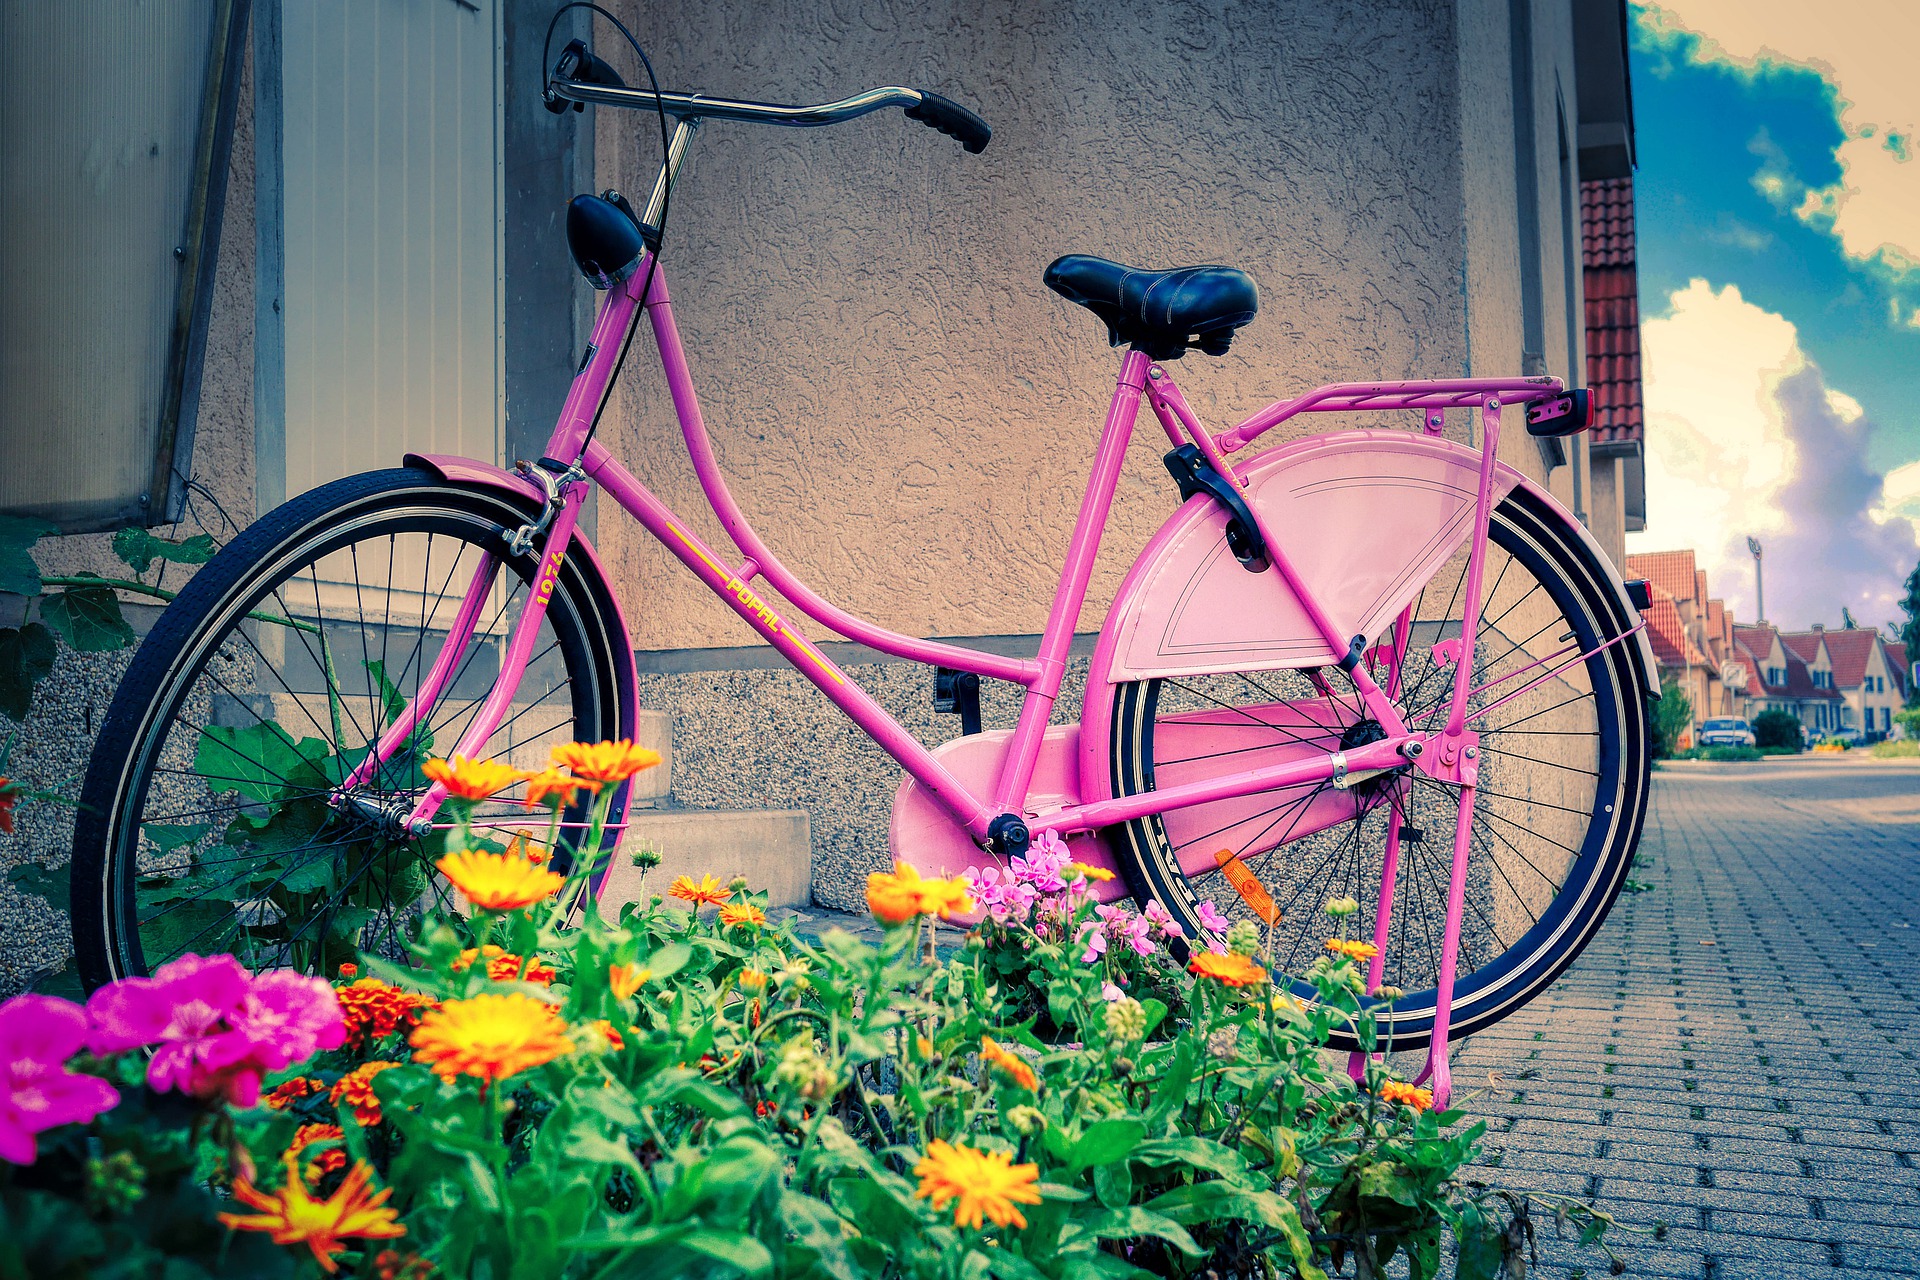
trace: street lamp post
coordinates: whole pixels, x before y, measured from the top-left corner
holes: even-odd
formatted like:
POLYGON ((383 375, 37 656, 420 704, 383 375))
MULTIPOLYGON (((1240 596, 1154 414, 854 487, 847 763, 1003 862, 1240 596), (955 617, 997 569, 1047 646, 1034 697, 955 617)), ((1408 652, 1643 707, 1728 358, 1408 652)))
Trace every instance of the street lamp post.
POLYGON ((1760 624, 1765 624, 1764 593, 1762 567, 1762 546, 1756 538, 1748 535, 1746 542, 1754 561, 1755 568, 1757 619, 1760 624))

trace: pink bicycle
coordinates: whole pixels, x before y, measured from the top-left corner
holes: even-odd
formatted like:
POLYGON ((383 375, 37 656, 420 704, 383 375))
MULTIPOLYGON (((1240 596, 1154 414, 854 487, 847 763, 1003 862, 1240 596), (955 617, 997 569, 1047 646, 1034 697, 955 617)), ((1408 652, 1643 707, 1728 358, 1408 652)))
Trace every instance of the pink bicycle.
MULTIPOLYGON (((607 296, 544 457, 511 473, 479 459, 421 455, 305 493, 255 523, 198 572, 141 648, 105 722, 86 782, 73 864, 73 924, 88 982, 141 972, 189 949, 320 970, 364 948, 396 954, 423 902, 446 890, 430 867, 443 842, 442 793, 419 773, 428 752, 539 761, 554 741, 630 738, 636 725, 635 672, 619 603, 577 520, 588 494, 602 489, 903 766, 892 852, 932 874, 1006 863, 1044 831, 1066 838, 1079 860, 1119 872, 1111 890, 1162 903, 1193 938, 1208 935, 1201 904, 1267 924, 1278 974, 1300 975, 1322 951, 1324 901, 1350 895, 1374 947, 1368 982, 1402 991, 1382 1020, 1397 1048, 1428 1046, 1436 1086, 1445 1093, 1447 1039, 1487 1027, 1543 990, 1598 930, 1627 873, 1648 798, 1650 660, 1634 600, 1578 521, 1496 456, 1503 423, 1517 413, 1535 435, 1582 430, 1587 397, 1547 376, 1332 385, 1271 405, 1218 434, 1199 423, 1168 369, 1190 346, 1218 355, 1257 310, 1254 282, 1226 266, 1148 272, 1078 255, 1054 262, 1045 283, 1096 314, 1125 353, 1039 651, 1026 660, 895 634, 838 609, 790 573, 734 504, 709 442, 657 252, 672 185, 702 120, 822 126, 893 106, 981 151, 988 127, 938 94, 885 87, 825 106, 792 107, 629 89, 577 41, 555 65, 549 102, 642 108, 660 113, 664 158, 647 206, 637 213, 616 195, 575 199, 567 226, 577 262, 607 296), (762 594, 762 580, 814 624, 896 656, 1026 689, 1018 726, 925 749, 762 594), (1048 726, 1125 451, 1143 400, 1167 435, 1180 504, 1138 557, 1100 633, 1078 724, 1048 726), (736 553, 710 546, 631 475, 594 432, 641 312, 651 328, 696 474, 736 553), (1414 411, 1417 431, 1341 430, 1229 461, 1266 432, 1304 412, 1414 411), (1478 415, 1478 449, 1442 438, 1449 411, 1478 415)), ((476 818, 506 838, 526 818, 511 794, 476 818)))

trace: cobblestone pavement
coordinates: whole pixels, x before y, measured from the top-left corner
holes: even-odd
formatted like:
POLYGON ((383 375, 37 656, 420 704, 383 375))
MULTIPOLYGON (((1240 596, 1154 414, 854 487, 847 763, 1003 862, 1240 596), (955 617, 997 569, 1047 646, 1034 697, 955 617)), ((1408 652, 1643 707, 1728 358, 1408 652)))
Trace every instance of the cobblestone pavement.
MULTIPOLYGON (((1619 1234, 1616 1245, 1633 1275, 1731 1280, 1920 1274, 1920 875, 1920 769, 1907 762, 1805 758, 1740 765, 1671 764, 1658 773, 1635 879, 1651 887, 1621 899, 1597 940, 1546 997, 1455 1050, 1456 1088, 1482 1092, 1463 1104, 1490 1119, 1487 1180, 1506 1187, 1589 1197, 1628 1224, 1668 1223, 1664 1239, 1619 1234)), ((1554 1242, 1549 1221, 1541 1225, 1541 1275, 1606 1275, 1605 1256, 1554 1242)))

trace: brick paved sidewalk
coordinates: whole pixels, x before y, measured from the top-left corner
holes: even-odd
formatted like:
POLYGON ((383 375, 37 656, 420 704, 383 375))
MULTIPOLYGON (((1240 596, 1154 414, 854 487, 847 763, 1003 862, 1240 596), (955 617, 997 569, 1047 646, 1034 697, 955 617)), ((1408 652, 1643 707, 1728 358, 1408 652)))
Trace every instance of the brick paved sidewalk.
MULTIPOLYGON (((1900 763, 1802 760, 1744 765, 1671 765, 1656 774, 1652 808, 1634 877, 1652 888, 1621 899, 1597 940, 1545 998, 1455 1050, 1455 1087, 1483 1092, 1465 1106, 1490 1118, 1488 1181, 1511 1188, 1593 1197, 1625 1222, 1670 1224, 1663 1240, 1620 1234, 1615 1245, 1634 1275, 1732 1280, 1791 1280, 1812 1275, 1920 1275, 1920 1010, 1920 771, 1900 763)), ((1603 1255, 1553 1243, 1550 1221, 1542 1225, 1541 1275, 1606 1274, 1603 1255)))

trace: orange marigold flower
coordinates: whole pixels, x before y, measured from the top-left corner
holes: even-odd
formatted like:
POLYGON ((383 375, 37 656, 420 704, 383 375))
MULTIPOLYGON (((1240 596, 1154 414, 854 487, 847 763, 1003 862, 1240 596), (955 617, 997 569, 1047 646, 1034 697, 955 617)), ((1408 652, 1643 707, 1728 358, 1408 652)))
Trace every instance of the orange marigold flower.
POLYGON ((512 910, 533 905, 552 895, 566 882, 564 878, 527 858, 477 851, 462 851, 445 856, 435 864, 451 883, 476 906, 492 910, 512 910))
POLYGON ((885 925, 902 924, 921 914, 936 914, 946 918, 970 912, 975 908, 967 882, 961 878, 924 880, 913 866, 903 862, 897 864, 894 873, 876 872, 868 876, 867 899, 870 912, 885 925))
POLYGON ((571 769, 578 777, 601 783, 620 782, 645 769, 658 765, 662 758, 659 753, 624 739, 616 742, 601 742, 596 744, 572 743, 554 748, 550 756, 553 765, 571 769))
POLYGON ((589 1029, 603 1039, 612 1051, 619 1052, 624 1048, 624 1038, 609 1020, 601 1019, 588 1024, 589 1029))
POLYGON ((749 903, 729 903, 721 907, 718 918, 721 924, 727 926, 746 925, 763 926, 767 923, 764 911, 757 906, 749 903))
POLYGON ((563 808, 573 803, 576 791, 591 795, 597 793, 603 784, 597 781, 575 776, 550 767, 527 778, 527 793, 522 803, 525 808, 531 809, 542 803, 548 803, 563 808))
POLYGON ((384 1250, 375 1257, 374 1262, 376 1280, 429 1280, 436 1272, 435 1263, 411 1251, 404 1255, 394 1250, 384 1250))
POLYGON ((1389 1079, 1384 1081, 1379 1090, 1378 1096, 1384 1101, 1403 1104, 1418 1112, 1424 1112, 1432 1106, 1432 1090, 1389 1079))
POLYGON ((329 1273, 337 1272, 336 1256, 345 1251, 347 1239, 398 1239, 407 1233, 397 1221, 397 1210, 384 1206, 391 1189, 371 1190, 372 1170, 363 1162, 356 1162, 334 1193, 324 1201, 315 1198, 296 1171, 293 1157, 285 1160, 286 1183, 279 1192, 269 1195, 258 1190, 246 1177, 237 1178, 234 1187, 235 1199, 258 1212, 252 1214, 220 1213, 220 1221, 231 1229, 267 1232, 276 1245, 306 1244, 319 1264, 329 1273))
POLYGON ((998 1227, 1026 1227, 1027 1223, 1017 1204, 1037 1205, 1043 1200, 1037 1186, 1039 1174, 1036 1163, 1013 1165, 1009 1152, 980 1151, 935 1140, 928 1145, 927 1154, 914 1168, 920 1182, 915 1197, 928 1199, 936 1211, 944 1210, 950 1202, 955 1206, 954 1226, 978 1229, 989 1219, 998 1227))
POLYGON ((378 1125, 382 1119, 381 1104, 372 1087, 372 1078, 381 1072, 402 1065, 392 1061, 372 1061, 359 1066, 339 1079, 330 1091, 329 1099, 335 1106, 346 1105, 352 1109, 357 1123, 364 1128, 378 1125))
POLYGON ((331 1124, 307 1124, 299 1127, 284 1154, 285 1158, 298 1158, 309 1146, 320 1145, 326 1146, 314 1160, 306 1165, 306 1175, 309 1181, 317 1182, 324 1177, 346 1167, 346 1154, 341 1144, 344 1136, 341 1127, 331 1124))
POLYGON ((1325 946, 1328 951, 1357 961, 1371 960, 1379 955, 1379 949, 1374 944, 1359 941, 1336 938, 1327 940, 1325 946))
POLYGON ((425 1016, 409 1038, 417 1060, 428 1065, 446 1081, 465 1074, 487 1082, 500 1080, 574 1052, 575 1046, 566 1033, 566 1024, 553 1008, 527 995, 517 993, 501 995, 484 994, 465 1000, 446 1002, 425 1016))
POLYGON ((1039 1087, 1038 1079, 1031 1067, 1024 1059, 1002 1047, 990 1037, 982 1037, 980 1056, 983 1061, 1000 1070, 1018 1086, 1037 1093, 1039 1087))
POLYGON ((611 965, 608 970, 609 987, 616 999, 624 1000, 635 994, 651 977, 651 970, 633 963, 611 965))
POLYGON ((339 977, 350 980, 358 976, 359 969, 357 964, 350 962, 340 964, 337 971, 339 977))
POLYGON ((419 1012, 434 1005, 432 999, 424 995, 405 991, 369 976, 335 990, 347 1030, 349 1047, 356 1049, 393 1033, 412 1021, 419 1012))
POLYGON ((1188 970, 1197 976, 1216 980, 1233 987, 1245 987, 1265 984, 1268 980, 1267 971, 1247 957, 1237 953, 1217 954, 1210 952, 1202 952, 1195 955, 1188 970))
POLYGON ((422 764, 422 771, 431 781, 441 784, 449 794, 473 801, 483 800, 512 784, 529 776, 526 772, 489 760, 469 760, 457 754, 449 760, 434 758, 422 764))
POLYGON ((262 1099, 263 1104, 274 1110, 284 1110, 300 1098, 322 1091, 326 1087, 324 1081, 315 1077, 297 1077, 282 1083, 265 1094, 262 1099))
POLYGON ((544 986, 550 985, 558 977, 556 968, 535 957, 529 960, 507 951, 495 944, 488 944, 482 949, 466 949, 454 960, 451 966, 455 972, 466 971, 480 955, 486 956, 486 970, 491 980, 500 982, 520 980, 544 986))
POLYGON ((1086 880, 1106 882, 1116 879, 1116 873, 1112 870, 1075 861, 1068 864, 1067 870, 1076 872, 1086 880))
POLYGON ((696 910, 703 905, 724 905, 730 901, 733 893, 727 886, 710 875, 703 875, 697 884, 689 875, 679 875, 671 882, 667 895, 693 904, 696 910))

